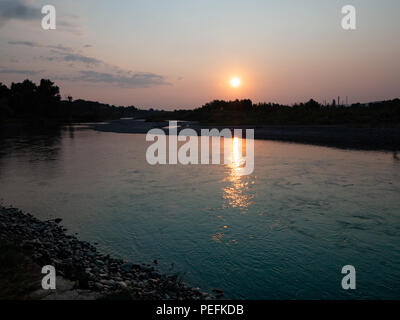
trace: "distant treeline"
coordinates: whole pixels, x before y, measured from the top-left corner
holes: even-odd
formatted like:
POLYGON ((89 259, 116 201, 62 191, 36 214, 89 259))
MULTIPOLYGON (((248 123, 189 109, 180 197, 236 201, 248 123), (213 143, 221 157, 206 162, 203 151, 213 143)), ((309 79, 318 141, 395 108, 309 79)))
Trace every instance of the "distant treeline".
POLYGON ((216 100, 206 104, 200 108, 192 110, 176 110, 171 113, 162 115, 165 118, 183 120, 188 120, 199 121, 205 124, 220 124, 233 125, 250 124, 261 125, 265 124, 274 125, 323 125, 346 124, 369 125, 400 124, 400 100, 396 99, 387 101, 364 104, 357 103, 350 106, 338 105, 323 105, 313 100, 291 106, 271 103, 265 103, 253 104, 251 100, 246 99, 244 100, 226 101, 216 100))
POLYGON ((59 87, 49 80, 41 79, 39 86, 29 80, 18 83, 13 83, 8 87, 0 83, 0 119, 14 118, 21 119, 33 119, 38 118, 56 120, 60 122, 89 121, 97 121, 117 119, 124 117, 145 118, 149 121, 174 119, 178 120, 199 121, 204 124, 239 125, 243 124, 256 125, 332 125, 339 124, 372 125, 387 125, 400 124, 400 99, 364 104, 357 103, 349 106, 339 105, 322 105, 312 99, 305 103, 296 104, 291 106, 272 103, 265 103, 253 104, 250 99, 230 101, 215 100, 193 110, 160 111, 156 110, 141 110, 133 106, 123 107, 82 100, 74 100, 70 96, 65 100, 61 100, 59 87))
POLYGON ((59 87, 49 80, 42 79, 38 85, 28 79, 20 83, 13 83, 8 87, 0 83, 0 119, 25 119, 29 120, 34 119, 49 119, 61 122, 84 121, 97 121, 113 119, 117 119, 123 117, 131 117, 140 113, 140 110, 133 106, 127 107, 119 107, 102 103, 82 100, 77 100, 73 101, 72 97, 68 97, 65 101, 61 99, 59 87))

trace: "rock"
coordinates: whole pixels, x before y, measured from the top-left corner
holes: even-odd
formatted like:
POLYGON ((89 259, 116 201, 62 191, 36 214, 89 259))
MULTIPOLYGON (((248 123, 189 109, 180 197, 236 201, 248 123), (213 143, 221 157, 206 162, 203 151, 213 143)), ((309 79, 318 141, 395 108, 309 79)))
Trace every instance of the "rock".
POLYGON ((115 285, 115 281, 113 280, 101 280, 100 283, 104 285, 109 286, 111 287, 115 285))
MULTIPOLYGON (((22 213, 17 210, 6 211, 0 205, 0 241, 14 239, 21 244, 22 251, 26 249, 35 250, 28 255, 39 265, 52 265, 56 267, 57 277, 57 292, 46 290, 38 290, 32 293, 32 299, 50 299, 54 300, 75 299, 92 299, 98 297, 98 293, 125 289, 137 293, 138 298, 155 299, 212 299, 223 295, 222 290, 214 289, 215 295, 205 295, 197 289, 193 289, 186 287, 173 276, 159 274, 150 264, 135 264, 119 259, 115 259, 97 252, 95 247, 87 242, 80 241, 74 236, 65 234, 65 228, 59 225, 62 220, 60 218, 43 222, 31 216, 22 213), (92 295, 94 290, 97 295, 92 295)), ((154 260, 152 265, 157 265, 159 260, 154 260)))
POLYGON ((74 285, 74 283, 73 282, 63 278, 59 276, 57 276, 56 279, 56 290, 60 292, 71 290, 73 289, 74 285))
POLYGON ((99 282, 98 282, 94 284, 95 288, 99 290, 100 291, 102 291, 104 288, 103 284, 102 284, 99 282))
POLYGON ((102 266, 104 265, 104 262, 101 260, 98 259, 95 261, 97 265, 101 267, 102 266))
POLYGON ((131 263, 125 263, 121 265, 121 269, 125 272, 128 272, 132 270, 133 268, 133 264, 131 263))
POLYGON ((223 294, 224 292, 222 290, 218 289, 214 289, 211 291, 217 294, 223 294))

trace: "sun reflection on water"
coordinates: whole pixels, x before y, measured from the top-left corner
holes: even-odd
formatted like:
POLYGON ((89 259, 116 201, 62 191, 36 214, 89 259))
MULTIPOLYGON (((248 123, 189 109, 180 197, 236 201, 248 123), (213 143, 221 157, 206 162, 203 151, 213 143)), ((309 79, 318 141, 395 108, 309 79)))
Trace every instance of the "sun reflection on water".
POLYGON ((229 182, 228 186, 224 187, 223 192, 223 197, 227 202, 228 206, 235 208, 244 209, 248 208, 252 201, 253 196, 249 194, 249 184, 254 183, 249 176, 241 175, 240 172, 245 164, 245 160, 242 155, 242 152, 245 147, 245 139, 235 137, 232 139, 232 143, 231 162, 227 165, 228 171, 228 175, 225 181, 229 182))
MULTIPOLYGON (((241 214, 246 214, 248 209, 252 204, 254 195, 251 192, 250 188, 255 182, 255 177, 251 175, 243 175, 242 171, 245 166, 245 157, 242 156, 246 151, 246 139, 234 137, 230 146, 230 148, 225 151, 229 152, 228 162, 226 165, 226 171, 227 175, 223 181, 225 185, 223 188, 223 209, 234 209, 241 214)), ((231 230, 229 224, 229 217, 218 216, 217 218, 224 222, 216 233, 211 236, 212 240, 218 243, 223 243, 226 245, 237 245, 238 241, 234 239, 235 235, 235 231, 231 230)))

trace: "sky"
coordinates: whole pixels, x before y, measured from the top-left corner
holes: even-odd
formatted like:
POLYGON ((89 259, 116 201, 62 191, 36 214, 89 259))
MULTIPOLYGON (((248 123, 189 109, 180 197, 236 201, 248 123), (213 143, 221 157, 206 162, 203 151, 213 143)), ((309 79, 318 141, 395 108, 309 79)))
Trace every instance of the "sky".
POLYGON ((49 78, 61 88, 62 98, 68 96, 118 105, 133 105, 143 108, 177 109, 198 107, 211 100, 248 98, 255 102, 273 102, 289 104, 306 101, 312 98, 318 101, 330 101, 340 95, 343 99, 348 95, 349 103, 377 101, 400 97, 400 1, 396 0, 217 0, 118 0, 68 0, 0 0, 0 82, 8 84, 28 78, 38 82, 41 78, 49 78), (48 4, 55 5, 57 16, 57 30, 43 30, 41 7, 48 4), (341 25, 343 6, 351 4, 356 8, 357 30, 344 30, 341 25), (241 87, 233 88, 228 82, 234 77, 241 78, 241 87))

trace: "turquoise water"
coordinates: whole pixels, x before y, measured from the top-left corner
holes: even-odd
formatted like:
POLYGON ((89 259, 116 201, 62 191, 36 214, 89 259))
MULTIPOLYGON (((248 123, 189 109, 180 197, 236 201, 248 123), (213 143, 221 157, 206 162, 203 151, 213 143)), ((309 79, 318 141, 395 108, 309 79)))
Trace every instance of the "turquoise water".
POLYGON ((226 298, 245 299, 399 299, 400 290, 400 162, 390 153, 340 150, 325 147, 255 140, 255 169, 253 175, 239 177, 231 165, 149 166, 145 159, 145 152, 150 143, 145 141, 145 135, 98 132, 78 126, 61 131, 57 136, 21 136, 9 137, 1 141, 0 164, 0 201, 6 205, 12 205, 43 219, 61 217, 70 233, 78 232, 81 239, 96 242, 102 251, 137 262, 151 262, 157 258, 160 271, 180 274, 187 283, 204 290, 223 289, 226 298), (342 267, 349 264, 355 266, 357 273, 357 290, 347 292, 341 288, 342 267))

